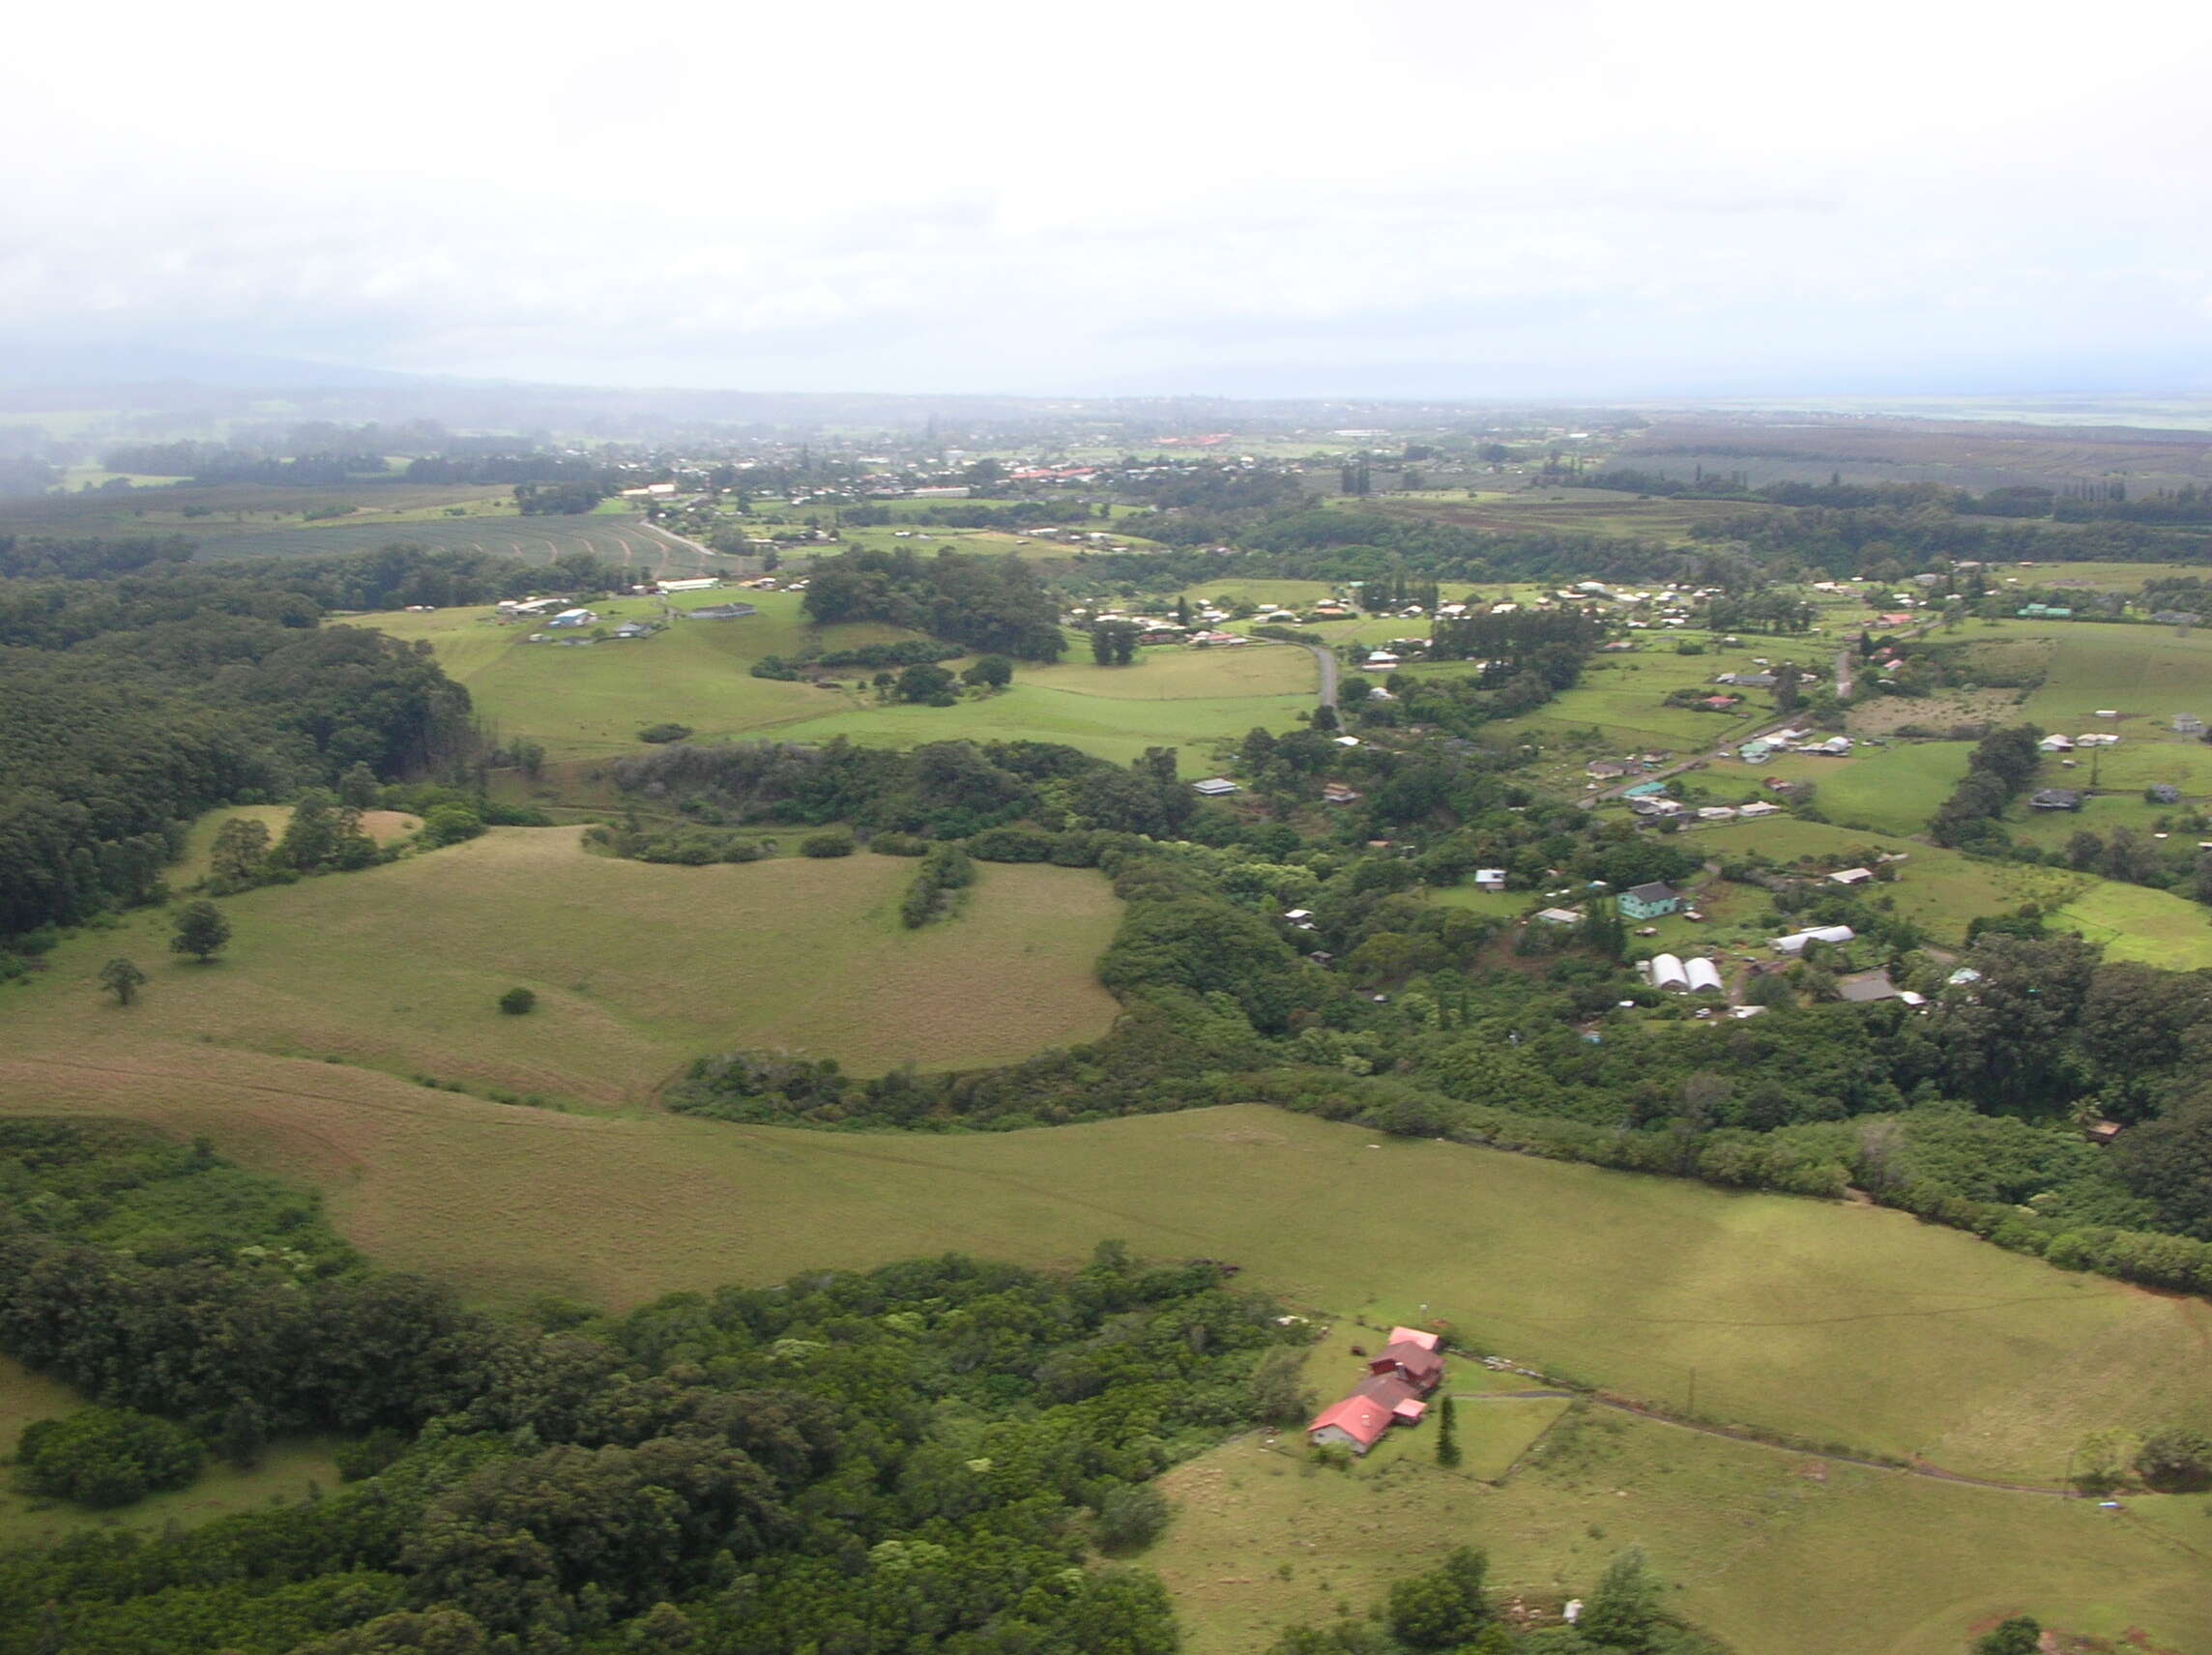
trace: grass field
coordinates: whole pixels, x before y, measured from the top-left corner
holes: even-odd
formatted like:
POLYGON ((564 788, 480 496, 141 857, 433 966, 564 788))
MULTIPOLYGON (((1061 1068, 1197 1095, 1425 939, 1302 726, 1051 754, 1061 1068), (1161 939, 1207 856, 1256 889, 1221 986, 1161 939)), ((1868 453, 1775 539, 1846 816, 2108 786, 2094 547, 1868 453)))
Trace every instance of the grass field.
MULTIPOLYGON (((650 639, 572 649, 528 644, 523 628, 493 624, 480 609, 364 617, 395 637, 428 640, 449 674, 468 685, 479 711, 507 732, 527 734, 544 744, 553 763, 638 751, 636 729, 665 718, 688 724, 705 740, 771 735, 782 740, 820 741, 842 736, 866 743, 906 746, 946 739, 1060 741, 1119 763, 1156 745, 1183 746, 1186 771, 1207 773, 1210 744, 1239 739, 1255 725, 1287 730, 1313 703, 1319 670, 1306 651, 1263 644, 1232 650, 1147 649, 1133 667, 1102 669, 1075 656, 1048 668, 1020 664, 1006 692, 946 708, 882 704, 857 686, 835 689, 750 677, 749 666, 770 654, 796 656, 812 643, 826 651, 914 637, 914 633, 863 623, 817 628, 805 621, 796 593, 747 593, 760 613, 729 623, 680 622, 650 639)), ((607 621, 658 618, 659 599, 625 599, 594 606, 607 621)), ((728 599, 728 593, 683 594, 678 608, 728 599)))
MULTIPOLYGON (((1667 646, 1592 659, 1580 684, 1558 695, 1539 711, 1489 727, 1498 738, 1565 744, 1589 757, 1637 751, 1696 752, 1731 741, 1775 717, 1770 696, 1751 691, 1735 711, 1724 714, 1663 705, 1669 693, 1690 686, 1707 686, 1718 673, 1755 671, 1754 651, 1709 648, 1705 654, 1684 656, 1667 646), (1601 733, 1594 747, 1576 738, 1592 725, 1601 733)), ((1546 778, 1562 786, 1568 769, 1579 770, 1579 762, 1546 778)))
POLYGON ((1020 1133, 901 1137, 734 1127, 682 1117, 565 1115, 425 1090, 382 1074, 177 1042, 38 1049, 11 1039, 0 1061, 0 1107, 14 1113, 122 1115, 214 1141, 247 1162, 322 1185, 340 1229, 392 1267, 422 1270, 486 1301, 562 1291, 611 1306, 732 1281, 771 1282, 805 1267, 859 1266, 949 1249, 1045 1264, 1078 1262, 1107 1235, 1152 1256, 1224 1258, 1293 1301, 1384 1324, 1427 1312, 1530 1365, 1562 1370, 1663 1403, 1684 1405, 1695 1368, 1698 1408, 1711 1414, 1994 1475, 2055 1481, 2070 1448, 2089 1428, 2212 1414, 2200 1375, 2212 1306, 2077 1276, 1881 1209, 1746 1194, 1365 1132, 1252 1105, 1020 1133), (1403 1212, 1420 1213, 1421 1244, 1404 1246, 1403 1212))
POLYGON ((2212 967, 2212 911, 2173 892, 2098 880, 2053 914, 2051 922, 2105 945, 2106 958, 2145 963, 2168 970, 2188 971, 2212 967))
POLYGON ((0 1038, 14 1051, 125 1064, 156 1063, 181 1046, 289 1055, 606 1107, 637 1106, 693 1056, 757 1045, 837 1059, 854 1072, 990 1065, 1106 1032, 1117 1007, 1091 973, 1116 925, 1118 907, 1099 874, 1041 866, 986 866, 965 910, 948 921, 906 932, 895 913, 914 863, 871 856, 684 868, 585 855, 576 828, 495 828, 480 839, 379 868, 255 890, 223 901, 235 934, 225 957, 203 968, 167 953, 168 915, 156 911, 65 943, 36 985, 0 997, 0 1038), (93 991, 92 974, 112 955, 135 957, 153 977, 136 1006, 118 1010, 93 991), (534 989, 539 1006, 526 1018, 500 1015, 493 1002, 510 985, 534 989))
POLYGON ((1903 835, 1920 832, 1965 769, 1972 742, 1915 742, 1881 748, 1862 746, 1844 760, 1784 753, 1756 768, 1732 761, 1715 761, 1696 778, 1700 785, 1733 798, 1750 797, 1766 778, 1814 782, 1819 809, 1837 823, 1903 835))
MULTIPOLYGON (((2123 1513, 2099 1512, 2093 1503, 2003 1494, 1832 1464, 1595 1411, 1570 1415, 1502 1488, 1490 1485, 1470 1463, 1454 1473, 1435 1466, 1428 1425, 1346 1473, 1314 1468, 1302 1456, 1243 1437, 1172 1472, 1165 1483, 1176 1512, 1166 1535, 1144 1558, 1171 1586, 1190 1655, 1237 1655, 1262 1646, 1282 1624, 1329 1621, 1382 1598, 1390 1582, 1428 1565, 1455 1544, 1487 1550, 1493 1586, 1556 1607, 1587 1589, 1614 1553, 1640 1544, 1669 1582, 1668 1606, 1752 1655, 1955 1655, 2003 1613, 2031 1611, 2052 1626, 2181 1655, 2212 1648, 2212 1511, 2198 1495, 2132 1498, 2123 1513)), ((1461 1402, 1461 1435, 1499 1410, 1544 1405, 1461 1402)))

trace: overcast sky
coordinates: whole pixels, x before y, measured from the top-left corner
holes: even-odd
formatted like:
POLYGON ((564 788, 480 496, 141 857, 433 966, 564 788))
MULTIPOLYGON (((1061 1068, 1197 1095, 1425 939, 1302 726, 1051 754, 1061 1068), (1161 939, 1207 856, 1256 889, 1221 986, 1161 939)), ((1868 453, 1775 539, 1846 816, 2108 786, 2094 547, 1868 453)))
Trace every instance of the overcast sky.
POLYGON ((44 5, 14 19, 0 72, 0 338, 142 343, 473 376, 810 391, 1481 395, 2201 389, 2212 385, 2210 3, 2115 0, 2083 11, 1982 0, 1862 0, 1849 7, 1608 0, 1023 4, 545 6, 391 3, 365 9, 122 2, 85 11, 44 5))

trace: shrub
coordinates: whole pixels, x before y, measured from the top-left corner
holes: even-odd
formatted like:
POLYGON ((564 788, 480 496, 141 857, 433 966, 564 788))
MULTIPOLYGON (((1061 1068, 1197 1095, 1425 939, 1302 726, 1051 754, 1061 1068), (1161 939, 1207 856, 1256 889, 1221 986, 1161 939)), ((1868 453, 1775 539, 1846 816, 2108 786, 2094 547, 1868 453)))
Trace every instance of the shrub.
POLYGON ((881 855, 905 857, 917 857, 923 856, 929 848, 929 841, 916 834, 894 831, 884 831, 876 834, 870 839, 868 847, 871 852, 881 855))
POLYGON ((694 733, 692 727, 670 721, 663 721, 645 726, 637 732, 638 740, 644 742, 657 744, 677 742, 688 740, 694 733))
POLYGON ((1134 1551, 1149 1545, 1165 1529, 1169 1516, 1168 1501, 1155 1486, 1149 1484, 1121 1484, 1112 1489, 1101 1501, 1095 1528, 1101 1548, 1111 1551, 1134 1551))
POLYGON ((800 842, 800 851, 803 856, 816 858, 829 858, 850 856, 855 852, 856 842, 850 833, 840 830, 810 835, 800 842))
POLYGON ((73 1499, 89 1506, 105 1508, 130 1504, 149 1492, 185 1486, 197 1475, 203 1457, 203 1446, 189 1431, 164 1419, 126 1409, 88 1408, 61 1419, 35 1422, 22 1431, 17 1456, 26 1486, 35 1494, 73 1499))
POLYGON ((517 986, 507 991, 499 998, 497 1004, 502 1013, 513 1016, 527 1015, 534 1010, 536 1003, 536 995, 530 988, 517 986))
POLYGON ((466 805, 449 803, 433 807, 426 814, 418 835, 420 842, 433 848, 459 842, 479 836, 484 831, 484 824, 476 810, 466 805))

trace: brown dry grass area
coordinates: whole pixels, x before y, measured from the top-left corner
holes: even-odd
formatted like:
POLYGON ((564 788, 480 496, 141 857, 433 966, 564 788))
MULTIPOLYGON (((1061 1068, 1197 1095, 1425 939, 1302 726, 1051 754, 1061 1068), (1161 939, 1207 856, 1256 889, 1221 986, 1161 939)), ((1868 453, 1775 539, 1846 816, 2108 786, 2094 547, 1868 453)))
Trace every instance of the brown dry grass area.
POLYGON ((2022 692, 2011 688, 1969 691, 1947 691, 1922 698, 1881 696, 1853 705, 1848 714, 1848 730, 1853 735, 1885 735, 1910 724, 1944 732, 1960 724, 2017 722, 2022 692))

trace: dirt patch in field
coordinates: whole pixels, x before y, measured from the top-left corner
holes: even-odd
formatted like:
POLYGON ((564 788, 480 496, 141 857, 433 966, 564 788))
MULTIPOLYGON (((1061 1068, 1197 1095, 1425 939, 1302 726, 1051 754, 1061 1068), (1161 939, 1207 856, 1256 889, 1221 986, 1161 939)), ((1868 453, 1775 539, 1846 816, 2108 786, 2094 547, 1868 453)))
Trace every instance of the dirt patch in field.
POLYGON ((1961 725, 2001 723, 2015 717, 2023 693, 2010 688, 1965 691, 1949 691, 1922 698, 1883 696, 1852 706, 1848 716, 1848 728, 1853 736, 1888 735, 1903 727, 1915 725, 1945 733, 1961 725))

